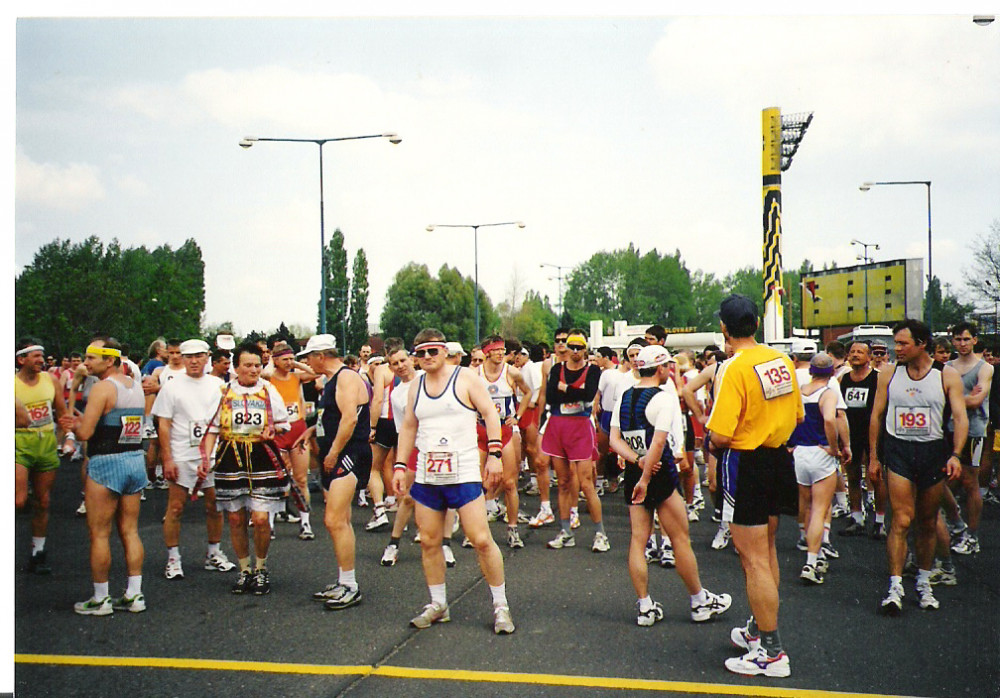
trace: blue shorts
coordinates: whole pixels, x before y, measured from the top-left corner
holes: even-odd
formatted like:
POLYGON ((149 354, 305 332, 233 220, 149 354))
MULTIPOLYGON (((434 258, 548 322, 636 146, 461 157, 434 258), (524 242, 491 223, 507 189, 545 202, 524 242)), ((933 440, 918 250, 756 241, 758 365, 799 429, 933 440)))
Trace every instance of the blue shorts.
POLYGON ((600 416, 598 425, 599 429, 606 434, 610 434, 610 429, 611 419, 613 415, 613 410, 609 410, 607 411, 603 411, 600 416))
POLYGON ((457 510, 483 495, 482 483, 477 482, 471 482, 451 485, 427 485, 413 482, 409 493, 413 500, 435 511, 443 512, 449 508, 457 510))
POLYGON ((130 495, 138 493, 148 484, 144 458, 142 450, 133 450, 122 453, 91 456, 87 468, 87 474, 90 479, 99 484, 120 495, 130 495))

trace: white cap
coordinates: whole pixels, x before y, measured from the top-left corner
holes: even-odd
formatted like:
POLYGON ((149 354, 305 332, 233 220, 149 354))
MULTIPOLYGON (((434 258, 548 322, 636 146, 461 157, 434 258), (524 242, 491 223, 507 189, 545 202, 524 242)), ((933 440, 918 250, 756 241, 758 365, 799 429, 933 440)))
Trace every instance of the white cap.
POLYGON ((462 346, 459 342, 455 341, 450 341, 446 342, 447 354, 450 356, 458 355, 461 356, 467 355, 462 346))
POLYGON ((216 346, 221 349, 232 351, 236 346, 234 336, 230 334, 219 334, 216 338, 216 346))
POLYGON ((640 350, 633 363, 634 367, 639 369, 659 366, 668 363, 671 359, 670 353, 663 347, 658 345, 648 345, 640 350))
POLYGON ((374 354, 367 360, 366 365, 371 366, 379 365, 385 361, 385 357, 378 354, 374 354))
POLYGON ((318 334, 309 338, 304 349, 298 353, 299 357, 315 352, 328 350, 336 348, 336 341, 333 335, 329 334, 318 334))
POLYGON ((207 342, 200 339, 190 339, 181 343, 179 348, 182 355, 188 355, 202 353, 210 354, 210 348, 207 342))
POLYGON ((790 351, 798 357, 800 355, 811 355, 817 353, 817 344, 814 340, 796 337, 792 339, 791 344, 790 351))

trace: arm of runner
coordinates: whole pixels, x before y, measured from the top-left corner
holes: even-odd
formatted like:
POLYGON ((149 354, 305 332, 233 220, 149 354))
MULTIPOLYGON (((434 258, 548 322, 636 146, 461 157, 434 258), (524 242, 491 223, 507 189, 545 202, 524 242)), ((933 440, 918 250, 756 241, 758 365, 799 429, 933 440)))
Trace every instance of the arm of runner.
POLYGON ((692 415, 692 418, 698 421, 704 425, 708 421, 700 402, 697 398, 697 391, 708 384, 714 376, 717 363, 706 367, 690 380, 682 387, 681 394, 692 415))
POLYGON ((828 454, 836 458, 840 457, 838 426, 838 412, 836 406, 837 400, 831 389, 827 389, 819 400, 819 407, 823 420, 824 431, 828 444, 824 449, 828 454))
POLYGON ((952 444, 953 452, 944 467, 948 480, 957 480, 961 475, 961 462, 959 456, 965 445, 968 435, 969 425, 967 413, 965 409, 964 389, 960 376, 956 370, 946 365, 942 375, 945 393, 951 407, 954 427, 952 444))
POLYGON ((96 429, 97 424, 103 415, 109 400, 114 401, 117 395, 116 389, 106 381, 101 381, 92 388, 83 416, 77 417, 73 431, 79 441, 86 441, 92 437, 96 429))
POLYGON ((839 437, 841 462, 845 464, 849 464, 852 458, 852 454, 850 446, 850 429, 846 414, 846 409, 837 408, 837 432, 839 437))
POLYGON ((296 374, 302 382, 308 382, 313 381, 318 377, 307 364, 297 361, 293 361, 293 366, 296 374))
POLYGON ((511 366, 508 369, 508 375, 513 384, 525 397, 518 406, 516 413, 507 419, 508 424, 512 426, 518 423, 529 408, 530 404, 529 400, 531 391, 520 370, 511 366))
POLYGON ((53 398, 53 406, 59 426, 65 431, 69 431, 73 429, 74 420, 73 415, 68 410, 61 390, 56 387, 53 398))
POLYGON ((893 371, 887 367, 885 371, 880 371, 873 408, 869 424, 869 467, 868 471, 871 476, 873 482, 878 482, 882 477, 882 466, 877 456, 878 446, 887 405, 888 395, 888 387, 891 380, 893 371))
POLYGON ((394 464, 392 481, 393 489, 397 497, 401 497, 407 492, 407 468, 399 465, 408 463, 415 444, 415 439, 418 423, 414 413, 415 396, 418 391, 415 385, 408 391, 406 407, 402 425, 399 431, 396 450, 396 464, 394 464))
POLYGON ((26 428, 30 423, 30 416, 23 402, 15 396, 15 406, 14 410, 15 416, 15 428, 26 428))
POLYGON ((385 373, 380 365, 376 370, 372 388, 372 396, 370 404, 370 429, 369 442, 374 440, 376 427, 381 411, 385 386, 385 373))
POLYGON ((217 439, 217 432, 212 431, 208 431, 205 435, 202 443, 201 460, 198 467, 197 476, 200 480, 204 480, 208 475, 211 468, 211 463, 210 463, 217 439))
POLYGON ((157 416, 157 431, 164 479, 173 482, 177 482, 178 472, 178 467, 172 456, 171 441, 172 419, 162 416, 157 416))
POLYGON ((995 367, 985 362, 978 372, 977 383, 969 394, 964 396, 965 406, 970 409, 977 409, 988 399, 990 392, 995 367))

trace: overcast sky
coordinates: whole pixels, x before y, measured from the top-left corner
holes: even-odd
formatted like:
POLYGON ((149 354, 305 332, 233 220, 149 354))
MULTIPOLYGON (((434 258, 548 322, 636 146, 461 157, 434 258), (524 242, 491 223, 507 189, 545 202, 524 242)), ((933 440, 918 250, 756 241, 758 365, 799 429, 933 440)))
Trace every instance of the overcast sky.
POLYGON ((177 244, 192 236, 204 251, 207 322, 233 321, 238 332, 314 322, 319 285, 318 149, 314 144, 260 143, 247 151, 237 146, 242 137, 323 138, 399 132, 400 146, 377 139, 325 145, 326 236, 340 227, 351 259, 362 246, 370 261, 370 319, 377 323, 392 276, 406 262, 424 263, 434 273, 445 263, 474 274, 471 230, 424 231, 427 224, 470 224, 521 220, 527 225, 479 231, 479 280, 495 304, 507 295, 514 281, 558 299, 556 272, 541 262, 573 267, 600 250, 636 244, 641 250, 680 251, 689 268, 722 274, 761 261, 761 109, 777 105, 786 114, 814 110, 815 118, 783 183, 784 259, 793 268, 803 260, 856 264, 852 237, 882 245, 875 260, 927 256, 926 188, 918 185, 858 190, 864 180, 932 180, 934 272, 958 291, 972 245, 1000 212, 1000 25, 975 26, 970 13, 952 16, 539 18, 143 19, 22 19, 17 21, 15 275, 53 238, 118 240, 126 246, 177 244))

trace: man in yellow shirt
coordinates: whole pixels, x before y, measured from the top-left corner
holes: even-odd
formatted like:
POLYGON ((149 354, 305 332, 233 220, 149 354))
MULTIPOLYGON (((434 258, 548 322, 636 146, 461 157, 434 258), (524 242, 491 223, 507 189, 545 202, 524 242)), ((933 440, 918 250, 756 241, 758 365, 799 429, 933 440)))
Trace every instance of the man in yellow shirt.
POLYGON ((717 396, 708 425, 713 446, 718 450, 720 483, 724 491, 723 520, 728 522, 745 574, 748 600, 753 614, 746 627, 735 628, 730 637, 736 645, 748 650, 745 656, 727 659, 725 668, 739 674, 784 677, 790 674, 789 658, 781 646, 777 625, 779 572, 775 544, 779 514, 797 513, 797 489, 793 460, 785 444, 804 412, 793 365, 787 355, 754 341, 758 320, 757 306, 745 296, 732 294, 721 303, 719 313, 721 329, 735 354, 716 371, 717 396))

